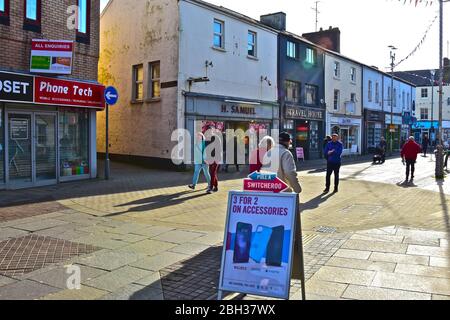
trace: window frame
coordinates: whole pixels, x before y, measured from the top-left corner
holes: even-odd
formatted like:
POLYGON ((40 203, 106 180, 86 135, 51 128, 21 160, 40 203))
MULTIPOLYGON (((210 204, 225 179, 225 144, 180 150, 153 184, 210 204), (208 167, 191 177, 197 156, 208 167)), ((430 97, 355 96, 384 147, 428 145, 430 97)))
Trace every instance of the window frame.
POLYGON ((333 106, 333 110, 335 111, 339 111, 340 109, 340 90, 336 89, 334 89, 333 106), (336 95, 337 92, 337 97, 336 95))
POLYGON ((149 63, 149 68, 148 70, 149 74, 149 83, 148 98, 151 100, 157 100, 161 99, 161 65, 160 61, 154 61, 149 63), (159 84, 159 96, 155 96, 154 93, 154 88, 153 84, 156 82, 160 83, 159 84), (153 78, 153 71, 155 66, 158 66, 159 70, 159 78, 153 78))
POLYGON ((2 11, 0 11, 0 24, 7 25, 9 25, 10 15, 10 5, 9 1, 11 0, 3 0, 4 2, 4 10, 2 11))
POLYGON ((372 102, 373 101, 372 98, 373 94, 372 85, 372 83, 373 85, 372 80, 368 80, 368 102, 372 102))
POLYGON ((250 30, 248 30, 247 38, 247 56, 254 58, 257 58, 257 52, 258 54, 257 47, 257 32, 250 30), (249 40, 248 38, 250 35, 250 34, 254 36, 254 41, 251 45, 249 42, 249 40), (253 47, 254 55, 251 55, 249 52, 249 46, 252 45, 253 47))
POLYGON ((292 59, 297 60, 299 59, 298 48, 298 44, 296 42, 289 40, 287 40, 287 48, 286 53, 287 57, 292 59), (292 56, 290 56, 290 44, 294 45, 293 46, 294 51, 294 57, 292 56))
POLYGON ((132 101, 135 102, 143 102, 144 96, 144 68, 143 64, 137 64, 132 66, 132 101), (143 91, 142 93, 142 97, 138 98, 138 90, 139 84, 142 84, 143 91), (142 80, 140 81, 139 82, 137 78, 139 73, 138 72, 139 67, 142 68, 142 80))
POLYGON ((375 103, 377 104, 381 103, 380 102, 379 96, 380 98, 379 92, 380 94, 379 89, 379 84, 378 80, 375 84, 375 103))
POLYGON ((23 29, 29 31, 40 33, 41 33, 41 29, 42 9, 42 5, 41 0, 36 0, 36 20, 31 19, 27 17, 27 4, 28 0, 24 0, 24 16, 23 29))
POLYGON ((213 24, 213 48, 225 50, 225 22, 219 19, 215 18, 214 17, 213 24), (215 24, 218 23, 221 25, 221 32, 220 34, 216 33, 215 28, 215 24), (219 35, 221 40, 221 44, 220 46, 216 46, 215 41, 216 34, 218 37, 219 35))
POLYGON ((429 112, 428 108, 420 108, 420 119, 423 120, 428 120, 429 118, 429 112), (423 117, 424 114, 426 114, 426 117, 423 117), (426 111, 427 112, 422 112, 422 111, 426 111))
POLYGON ((339 79, 340 79, 340 62, 336 61, 334 61, 333 68, 333 74, 334 78, 339 79))
POLYGON ((308 63, 312 65, 316 65, 317 57, 316 50, 313 48, 307 47, 305 51, 305 59, 306 63, 308 63), (309 55, 307 54, 310 52, 311 52, 312 62, 308 60, 309 55))
MULTIPOLYGON (((91 25, 90 27, 91 21, 91 0, 85 0, 86 2, 86 32, 81 32, 79 29, 79 21, 78 23, 76 31, 76 42, 87 44, 90 44, 90 35, 91 25)), ((83 1, 82 0, 78 0, 78 9, 79 7, 79 1, 83 1)))
POLYGON ((285 80, 284 87, 285 85, 285 101, 291 103, 300 104, 301 102, 301 82, 290 80, 285 80), (295 91, 297 96, 297 99, 291 99, 293 100, 288 99, 288 86, 289 88, 288 83, 295 84, 293 85, 297 86, 297 90, 295 91))
POLYGON ((318 95, 318 87, 314 85, 310 84, 305 84, 305 97, 304 101, 306 105, 310 105, 313 106, 317 105, 318 95), (314 98, 311 104, 310 102, 309 104, 308 99, 308 89, 310 89, 310 88, 314 89, 314 98))
POLYGON ((428 88, 421 88, 421 98, 428 98, 428 88))
POLYGON ((350 96, 350 101, 356 104, 356 102, 357 98, 356 93, 351 93, 350 96))
POLYGON ((350 70, 350 79, 352 83, 356 83, 356 69, 355 67, 351 67, 350 70))

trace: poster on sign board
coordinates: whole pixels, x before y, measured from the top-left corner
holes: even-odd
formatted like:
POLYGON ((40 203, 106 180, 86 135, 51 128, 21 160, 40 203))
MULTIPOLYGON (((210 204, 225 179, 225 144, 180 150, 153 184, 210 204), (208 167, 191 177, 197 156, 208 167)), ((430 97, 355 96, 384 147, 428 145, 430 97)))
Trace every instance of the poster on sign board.
POLYGON ((227 218, 225 229, 224 247, 222 257, 222 265, 219 286, 219 290, 243 293, 283 299, 288 299, 289 295, 293 250, 295 222, 295 215, 297 211, 298 194, 289 193, 279 194, 233 191, 229 195, 227 218))

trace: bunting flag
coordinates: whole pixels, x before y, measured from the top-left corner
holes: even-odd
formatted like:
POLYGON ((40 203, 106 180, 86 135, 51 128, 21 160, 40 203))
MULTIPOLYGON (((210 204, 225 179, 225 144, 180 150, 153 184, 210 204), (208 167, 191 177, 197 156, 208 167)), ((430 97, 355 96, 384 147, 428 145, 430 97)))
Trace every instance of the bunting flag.
MULTIPOLYGON (((408 59, 417 52, 425 41, 428 34, 436 20, 437 20, 438 16, 436 15, 431 23, 428 27, 424 35, 417 46, 413 49, 411 53, 403 59, 398 62, 395 66, 396 67, 406 60, 408 59)), ((417 1, 419 0, 415 0, 417 1)))
MULTIPOLYGON (((415 6, 416 8, 418 4, 424 2, 426 7, 431 6, 432 6, 434 1, 429 1, 419 0, 415 0, 415 6)), ((405 5, 407 2, 407 0, 403 0, 404 1, 403 5, 405 5)), ((413 0, 410 0, 410 4, 412 4, 413 0)), ((403 1, 401 0, 397 0, 400 2, 403 1)), ((392 1, 394 0, 390 0, 392 1)))

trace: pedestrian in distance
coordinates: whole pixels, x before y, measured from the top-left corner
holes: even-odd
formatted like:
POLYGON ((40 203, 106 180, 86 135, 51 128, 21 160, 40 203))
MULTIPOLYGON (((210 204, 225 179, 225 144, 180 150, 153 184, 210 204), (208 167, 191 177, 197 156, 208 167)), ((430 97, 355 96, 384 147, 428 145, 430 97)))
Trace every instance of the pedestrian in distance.
POLYGON ((387 143, 384 137, 381 137, 380 143, 378 144, 377 149, 377 155, 379 155, 381 163, 384 164, 385 162, 386 153, 387 147, 387 143))
POLYGON ((415 170, 415 166, 417 159, 418 154, 421 152, 421 148, 419 144, 415 142, 415 137, 411 136, 408 141, 403 147, 401 151, 401 154, 403 165, 406 165, 406 179, 404 183, 405 184, 407 184, 409 180, 410 172, 411 174, 411 178, 410 182, 412 183, 414 179, 415 170))
MULTIPOLYGON (((326 147, 328 143, 332 141, 332 137, 329 135, 327 135, 323 142, 322 150, 325 150, 325 146, 326 147)), ((324 157, 327 161, 328 158, 328 155, 324 153, 324 157)))
POLYGON ((429 140, 428 135, 425 134, 422 141, 422 147, 424 155, 422 156, 427 157, 427 152, 430 141, 429 140))
POLYGON ((332 134, 332 141, 327 144, 323 153, 327 155, 327 166, 326 183, 326 187, 324 191, 324 195, 330 192, 331 180, 331 176, 334 172, 334 193, 338 193, 339 183, 339 175, 341 164, 341 158, 343 150, 343 144, 339 140, 339 134, 332 134))
MULTIPOLYGON (((209 172, 211 179, 211 183, 209 189, 213 192, 218 192, 218 173, 220 166, 219 160, 216 159, 216 150, 215 148, 211 150, 211 155, 210 159, 208 154, 208 158, 206 161, 209 167, 209 172)), ((206 143, 206 148, 210 144, 214 144, 219 141, 220 141, 221 137, 219 136, 220 132, 217 132, 212 128, 209 129, 214 131, 211 137, 211 141, 206 143)))
POLYGON ((209 172, 208 164, 206 162, 206 153, 205 155, 206 145, 205 137, 202 132, 198 132, 196 138, 194 146, 194 173, 192 183, 188 187, 191 189, 195 190, 199 179, 200 171, 203 171, 208 185, 207 192, 208 194, 212 193, 210 188, 211 182, 211 178, 209 172))
POLYGON ((271 172, 277 172, 277 177, 284 181, 289 185, 290 189, 288 192, 292 191, 298 194, 302 192, 302 188, 298 179, 296 166, 295 162, 294 157, 290 150, 292 147, 292 139, 289 133, 284 132, 279 134, 279 143, 277 144, 267 152, 263 160, 263 170, 271 172))
POLYGON ((269 136, 266 136, 261 139, 257 149, 253 150, 250 156, 249 162, 250 162, 249 166, 249 170, 250 174, 254 172, 260 172, 262 167, 263 166, 262 161, 267 152, 275 145, 275 142, 273 138, 269 136))

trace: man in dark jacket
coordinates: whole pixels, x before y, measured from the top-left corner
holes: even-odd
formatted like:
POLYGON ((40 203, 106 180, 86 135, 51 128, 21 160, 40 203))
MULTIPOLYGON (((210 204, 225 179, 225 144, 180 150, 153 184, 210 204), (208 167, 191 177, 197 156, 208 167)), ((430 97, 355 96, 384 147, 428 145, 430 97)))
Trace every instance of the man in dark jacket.
POLYGON ((326 188, 323 193, 329 193, 331 184, 331 176, 334 171, 335 182, 334 183, 334 193, 338 193, 339 179, 339 173, 341 165, 341 158, 343 150, 343 144, 339 140, 339 134, 332 134, 332 141, 328 143, 324 149, 324 153, 327 157, 327 167, 326 184, 326 188))
POLYGON ((417 155, 421 152, 421 148, 420 145, 415 142, 415 138, 411 136, 408 141, 403 147, 401 151, 401 155, 403 163, 404 165, 406 161, 406 179, 404 183, 408 183, 409 179, 409 175, 411 171, 411 183, 413 182, 414 178, 415 168, 415 164, 417 160, 417 155))
POLYGON ((382 163, 385 163, 385 159, 386 155, 387 145, 386 141, 384 137, 381 137, 381 140, 378 146, 381 157, 381 158, 382 163))
POLYGON ((429 144, 429 139, 427 135, 425 134, 422 141, 422 148, 424 153, 424 157, 428 156, 427 155, 427 151, 429 144))

